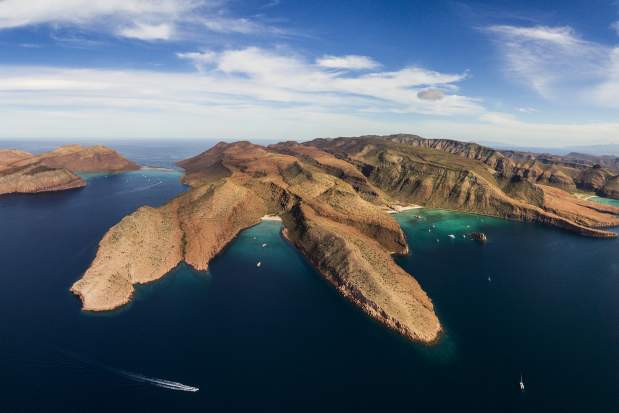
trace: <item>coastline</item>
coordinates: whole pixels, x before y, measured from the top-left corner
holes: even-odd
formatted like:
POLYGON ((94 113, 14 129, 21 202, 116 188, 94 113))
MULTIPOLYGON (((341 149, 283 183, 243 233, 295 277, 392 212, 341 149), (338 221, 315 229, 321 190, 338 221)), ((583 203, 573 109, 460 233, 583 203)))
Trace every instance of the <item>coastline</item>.
POLYGON ((282 220, 282 218, 277 215, 269 215, 267 214, 260 218, 261 221, 277 221, 281 222, 282 220))
POLYGON ((424 208, 423 206, 415 204, 409 204, 411 205, 404 206, 398 205, 394 205, 390 208, 385 209, 386 212, 390 214, 396 214, 398 213, 416 209, 420 209, 424 208))

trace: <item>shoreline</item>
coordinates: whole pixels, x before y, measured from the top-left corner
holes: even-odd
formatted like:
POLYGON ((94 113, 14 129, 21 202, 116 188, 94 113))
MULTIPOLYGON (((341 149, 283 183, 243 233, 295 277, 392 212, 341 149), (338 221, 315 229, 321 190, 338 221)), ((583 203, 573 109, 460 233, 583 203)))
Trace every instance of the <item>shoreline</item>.
POLYGON ((423 206, 414 204, 409 204, 411 205, 404 206, 398 205, 394 205, 390 208, 385 211, 390 214, 395 214, 411 210, 424 208, 423 206))
POLYGON ((262 221, 277 221, 281 222, 282 220, 282 218, 277 215, 265 215, 259 219, 262 221))

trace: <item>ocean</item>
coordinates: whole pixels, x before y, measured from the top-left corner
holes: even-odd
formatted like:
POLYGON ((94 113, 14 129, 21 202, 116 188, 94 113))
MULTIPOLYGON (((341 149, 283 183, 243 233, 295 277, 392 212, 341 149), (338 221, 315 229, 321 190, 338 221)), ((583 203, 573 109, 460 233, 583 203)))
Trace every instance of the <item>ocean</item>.
MULTIPOLYGON (((265 222, 244 231, 202 273, 182 265, 161 280, 138 288, 134 302, 116 311, 98 314, 82 312, 79 300, 68 291, 95 256, 98 241, 110 226, 142 205, 160 205, 185 189, 176 170, 145 170, 113 175, 90 175, 87 188, 58 193, 0 196, 0 408, 1 412, 218 411, 320 412, 343 411, 619 412, 619 240, 594 240, 543 226, 439 210, 419 209, 395 215, 410 242, 411 253, 395 260, 417 278, 432 299, 446 332, 434 347, 412 343, 382 327, 345 300, 280 235, 280 222, 265 222), (463 238, 462 234, 475 230, 489 234, 485 246, 463 238), (526 391, 519 389, 521 375, 526 391)), ((175 144, 153 145, 146 156, 139 145, 124 144, 124 154, 147 165, 171 167, 176 160, 205 150, 211 143, 196 144, 190 148, 173 149, 175 144)))

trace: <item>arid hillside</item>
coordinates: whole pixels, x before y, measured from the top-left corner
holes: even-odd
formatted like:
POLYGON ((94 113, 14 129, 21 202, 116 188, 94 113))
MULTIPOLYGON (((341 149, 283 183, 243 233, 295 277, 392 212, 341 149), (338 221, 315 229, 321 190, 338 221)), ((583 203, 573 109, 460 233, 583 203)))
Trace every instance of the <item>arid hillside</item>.
POLYGON ((139 169, 139 166, 123 157, 115 151, 104 146, 84 147, 80 145, 67 145, 39 155, 34 155, 27 152, 14 150, 0 150, 0 195, 11 193, 31 193, 57 191, 84 187, 87 183, 75 173, 82 172, 119 172, 139 169))
POLYGON ((283 234, 341 294, 384 325, 413 340, 431 342, 437 340, 442 329, 431 300, 414 278, 393 262, 392 255, 408 253, 408 244, 398 224, 387 212, 412 204, 451 209, 551 225, 586 236, 608 238, 617 236, 606 228, 619 225, 619 209, 578 199, 547 179, 533 180, 516 172, 522 167, 496 151, 476 145, 447 141, 432 141, 399 137, 375 137, 324 139, 304 143, 286 142, 266 147, 246 142, 220 143, 205 152, 179 163, 185 170, 184 182, 192 188, 159 208, 145 207, 128 216, 109 230, 100 243, 96 258, 83 276, 70 289, 81 298, 85 310, 106 311, 130 302, 136 284, 157 280, 183 261, 199 270, 207 270, 210 261, 242 230, 257 223, 266 215, 278 215, 283 221, 283 234))

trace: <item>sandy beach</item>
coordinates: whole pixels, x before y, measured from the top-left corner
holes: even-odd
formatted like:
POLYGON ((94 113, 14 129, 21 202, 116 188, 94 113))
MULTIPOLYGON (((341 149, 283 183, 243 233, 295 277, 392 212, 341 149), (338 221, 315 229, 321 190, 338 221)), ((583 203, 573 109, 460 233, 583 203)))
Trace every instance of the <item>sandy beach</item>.
POLYGON ((261 221, 282 221, 282 220, 279 216, 275 215, 266 215, 261 218, 261 221))
POLYGON ((389 214, 393 214, 402 212, 410 210, 423 208, 422 206, 413 204, 411 205, 406 206, 394 205, 393 204, 392 209, 388 209, 387 211, 389 214))

